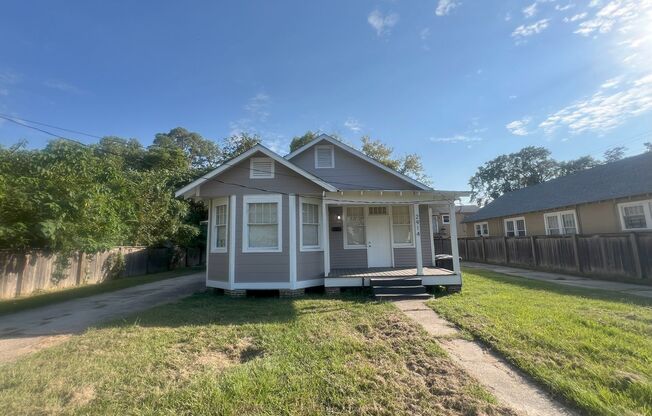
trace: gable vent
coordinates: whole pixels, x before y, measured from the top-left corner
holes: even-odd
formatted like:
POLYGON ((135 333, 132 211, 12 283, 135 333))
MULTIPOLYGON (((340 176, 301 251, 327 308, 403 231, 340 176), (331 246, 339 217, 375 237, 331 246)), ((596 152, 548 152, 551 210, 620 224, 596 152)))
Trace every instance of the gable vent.
POLYGON ((328 145, 326 146, 316 146, 315 151, 315 168, 334 168, 334 150, 333 146, 328 145))
POLYGON ((250 158, 250 179, 261 179, 274 178, 274 161, 270 158, 262 157, 264 158, 250 158))

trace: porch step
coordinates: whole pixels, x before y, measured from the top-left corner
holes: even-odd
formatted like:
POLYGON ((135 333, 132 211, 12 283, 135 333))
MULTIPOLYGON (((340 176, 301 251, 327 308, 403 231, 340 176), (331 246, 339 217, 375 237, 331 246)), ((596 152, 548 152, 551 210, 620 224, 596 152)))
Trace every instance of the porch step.
POLYGON ((370 278, 370 285, 374 287, 383 286, 421 286, 423 281, 419 278, 370 278))
POLYGON ((376 294, 375 297, 376 300, 403 300, 430 299, 431 295, 427 293, 423 293, 419 294, 376 294))
POLYGON ((376 286, 372 287, 374 294, 419 294, 426 293, 426 288, 422 285, 411 285, 407 286, 376 286))

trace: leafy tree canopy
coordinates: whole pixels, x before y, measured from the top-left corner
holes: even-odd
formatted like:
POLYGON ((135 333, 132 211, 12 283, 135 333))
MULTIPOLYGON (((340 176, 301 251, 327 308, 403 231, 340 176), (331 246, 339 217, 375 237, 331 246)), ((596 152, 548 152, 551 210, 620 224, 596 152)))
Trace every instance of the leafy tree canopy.
POLYGON ((301 136, 297 136, 293 138, 290 144, 290 153, 295 151, 303 146, 317 138, 320 135, 316 132, 308 131, 301 136))

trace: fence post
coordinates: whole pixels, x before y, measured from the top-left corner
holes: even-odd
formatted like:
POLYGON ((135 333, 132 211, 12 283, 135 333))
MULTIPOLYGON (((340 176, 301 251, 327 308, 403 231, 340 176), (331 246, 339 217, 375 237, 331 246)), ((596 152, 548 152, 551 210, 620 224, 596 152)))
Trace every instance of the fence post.
POLYGON ((83 271, 85 253, 83 252, 78 252, 79 257, 78 260, 78 267, 76 281, 76 285, 79 286, 81 282, 81 278, 83 271))
POLYGON ((470 260, 470 258, 468 244, 468 237, 466 237, 464 238, 465 248, 465 255, 467 260, 470 260))
POLYGON ((485 242, 485 238, 483 235, 481 238, 482 258, 482 260, 485 264, 486 262, 486 251, 485 242))
POLYGON ((643 265, 641 261, 637 234, 633 232, 629 234, 630 241, 632 248, 632 255, 635 268, 636 277, 640 279, 644 279, 643 270, 643 265))
POLYGON ((505 236, 506 237, 503 237, 504 256, 504 260, 505 264, 509 264, 509 258, 508 251, 507 238, 509 238, 505 236))
POLYGON ((572 237, 572 243, 574 252, 574 256, 575 264, 576 268, 579 273, 582 273, 582 266, 580 256, 578 238, 577 234, 573 234, 572 237))
POLYGON ((531 249, 533 261, 535 268, 539 264, 538 260, 536 242, 536 236, 530 236, 531 249))

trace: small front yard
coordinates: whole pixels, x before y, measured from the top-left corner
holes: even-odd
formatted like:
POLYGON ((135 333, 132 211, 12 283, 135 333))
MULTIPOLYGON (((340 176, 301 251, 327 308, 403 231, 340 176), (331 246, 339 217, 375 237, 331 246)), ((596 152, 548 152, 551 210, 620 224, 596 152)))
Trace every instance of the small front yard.
POLYGON ((189 274, 201 272, 204 268, 196 267, 179 269, 158 273, 121 278, 96 284, 90 284, 81 286, 50 291, 18 298, 0 300, 0 316, 25 310, 49 305, 70 300, 114 291, 189 274))
POLYGON ((391 305, 351 296, 334 299, 318 296, 294 300, 268 298, 236 299, 204 293, 195 295, 178 303, 155 308, 136 317, 92 330, 63 344, 0 367, 0 414, 120 414, 319 415, 348 414, 387 415, 512 414, 509 410, 500 407, 488 393, 448 359, 434 340, 391 305))
POLYGON ((429 306, 448 319, 499 351, 512 362, 552 391, 590 414, 613 415, 652 415, 652 300, 600 291, 573 288, 477 270, 467 270, 464 274, 464 287, 462 293, 430 301, 429 306))

